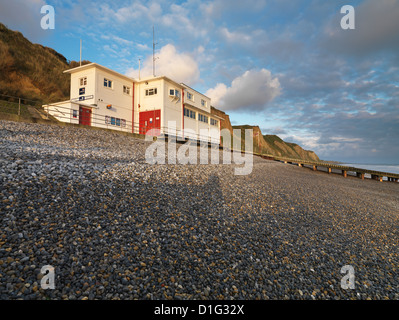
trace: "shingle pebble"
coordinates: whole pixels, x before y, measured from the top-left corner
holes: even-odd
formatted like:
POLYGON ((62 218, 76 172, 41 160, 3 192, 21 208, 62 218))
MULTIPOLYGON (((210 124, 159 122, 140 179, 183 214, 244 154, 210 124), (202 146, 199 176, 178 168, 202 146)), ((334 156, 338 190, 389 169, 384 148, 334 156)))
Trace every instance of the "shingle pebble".
POLYGON ((234 176, 235 165, 150 165, 145 162, 145 152, 148 142, 116 133, 82 128, 0 121, 0 299, 68 299, 72 300, 115 299, 399 299, 398 265, 399 209, 398 185, 329 175, 254 157, 253 173, 246 176, 234 176), (352 265, 355 271, 355 289, 342 290, 340 269, 345 265, 352 265), (55 290, 41 288, 41 268, 46 265, 55 267, 55 290))

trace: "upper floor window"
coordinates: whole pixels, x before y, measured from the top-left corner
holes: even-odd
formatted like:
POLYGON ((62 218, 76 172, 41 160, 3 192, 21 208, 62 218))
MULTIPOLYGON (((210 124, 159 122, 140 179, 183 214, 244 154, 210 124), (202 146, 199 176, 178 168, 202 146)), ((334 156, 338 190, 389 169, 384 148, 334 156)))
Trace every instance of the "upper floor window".
POLYGON ((178 90, 176 89, 169 89, 169 96, 172 97, 179 97, 180 95, 178 90))
POLYGON ((193 101, 194 101, 194 98, 192 93, 188 92, 187 93, 187 99, 193 101))
POLYGON ((147 96, 156 95, 157 93, 157 88, 152 88, 150 89, 146 89, 145 91, 145 95, 147 96))
POLYGON ((130 95, 130 87, 124 85, 123 88, 123 93, 130 95))
POLYGON ((87 84, 87 77, 82 77, 84 78, 80 78, 79 81, 80 86, 86 86, 87 84))
POLYGON ((184 108, 184 115, 187 117, 194 119, 196 119, 196 112, 186 108, 184 108))
POLYGON ((208 123, 208 117, 202 114, 199 114, 199 121, 201 121, 207 123, 208 123))
POLYGON ((206 107, 206 101, 202 99, 201 100, 201 105, 202 107, 206 107))
POLYGON ((210 124, 216 126, 218 126, 218 121, 212 118, 210 118, 210 124))
POLYGON ((108 79, 104 78, 104 87, 112 88, 112 81, 108 79))

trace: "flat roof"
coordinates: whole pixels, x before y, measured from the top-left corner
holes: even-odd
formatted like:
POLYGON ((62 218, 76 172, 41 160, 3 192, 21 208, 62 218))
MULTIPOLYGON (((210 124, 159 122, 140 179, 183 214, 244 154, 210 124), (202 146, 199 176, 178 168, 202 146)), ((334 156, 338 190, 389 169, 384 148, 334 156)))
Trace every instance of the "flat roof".
POLYGON ((127 80, 136 82, 136 80, 135 79, 120 73, 108 68, 103 66, 96 63, 92 63, 88 64, 77 67, 63 71, 63 73, 73 73, 81 71, 95 67, 103 70, 113 74, 120 77, 127 79, 127 80))
POLYGON ((142 78, 139 80, 135 79, 135 80, 137 83, 141 83, 143 82, 157 80, 164 79, 175 84, 177 86, 181 88, 183 88, 185 87, 181 84, 177 82, 166 76, 152 76, 148 77, 142 78))
POLYGON ((183 83, 181 83, 181 87, 182 86, 189 89, 194 91, 199 94, 209 99, 210 100, 212 99, 210 98, 204 94, 198 91, 187 85, 183 83))

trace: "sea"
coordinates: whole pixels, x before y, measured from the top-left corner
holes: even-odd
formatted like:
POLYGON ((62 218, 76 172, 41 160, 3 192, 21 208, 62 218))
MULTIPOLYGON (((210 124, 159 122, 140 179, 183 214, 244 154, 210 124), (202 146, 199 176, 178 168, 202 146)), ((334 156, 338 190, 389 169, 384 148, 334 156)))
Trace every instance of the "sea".
MULTIPOLYGON (((399 174, 399 165, 376 164, 366 164, 350 163, 347 163, 343 164, 339 164, 341 165, 354 167, 358 168, 371 170, 383 172, 399 174)), ((367 174, 364 176, 369 177, 371 176, 367 174)), ((386 178, 383 179, 386 180, 386 178)))

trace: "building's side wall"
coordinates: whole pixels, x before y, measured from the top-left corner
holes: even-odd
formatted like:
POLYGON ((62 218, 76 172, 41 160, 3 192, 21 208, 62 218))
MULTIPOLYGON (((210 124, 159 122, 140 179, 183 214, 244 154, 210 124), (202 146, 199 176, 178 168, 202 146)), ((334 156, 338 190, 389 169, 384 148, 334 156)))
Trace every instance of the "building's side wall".
POLYGON ((51 116, 55 117, 58 120, 62 122, 70 123, 75 124, 79 124, 79 105, 69 102, 66 102, 62 103, 57 103, 43 106, 44 110, 48 112, 51 116))
POLYGON ((181 87, 177 86, 172 82, 171 82, 163 78, 163 96, 164 114, 162 122, 162 125, 166 128, 165 133, 178 137, 182 136, 182 119, 183 115, 182 106, 182 94, 181 87), (175 96, 170 96, 170 90, 175 90, 175 96))
MULTIPOLYGON (((215 125, 213 125, 209 124, 209 132, 210 140, 212 143, 216 143, 219 144, 220 142, 220 127, 219 122, 220 120, 216 118, 212 118, 214 119, 217 121, 215 125)), ((211 118, 213 117, 209 117, 211 118)))
POLYGON ((140 112, 158 110, 162 111, 160 112, 161 119, 161 133, 164 126, 164 122, 163 94, 164 94, 163 81, 162 79, 156 79, 154 80, 150 80, 146 82, 141 82, 136 84, 135 89, 135 113, 134 118, 135 132, 138 132, 140 123, 139 122, 140 116, 140 112), (146 90, 151 90, 156 88, 156 94, 146 95, 146 90))
POLYGON ((210 98, 206 97, 206 96, 201 94, 194 90, 189 88, 185 88, 184 101, 185 104, 191 105, 208 113, 212 112, 211 111, 210 106, 211 108, 211 102, 210 98), (202 100, 206 103, 204 107, 201 102, 202 100), (192 96, 192 100, 189 99, 189 94, 193 95, 192 96))
POLYGON ((70 99, 75 102, 79 102, 79 97, 86 104, 90 105, 91 104, 95 104, 95 90, 96 84, 95 67, 92 68, 72 73, 71 75, 70 92, 70 99), (87 82, 86 85, 80 85, 80 78, 87 78, 87 82), (88 98, 92 96, 91 100, 88 98))
POLYGON ((96 67, 96 77, 97 85, 95 93, 97 107, 93 111, 93 125, 95 126, 127 131, 131 131, 132 125, 133 85, 133 81, 118 76, 96 67), (104 85, 104 78, 112 82, 112 84, 110 88, 104 85), (129 93, 124 93, 124 86, 129 88, 129 93), (111 105, 111 108, 106 106, 111 105))
MULTIPOLYGON (((198 118, 197 118, 198 123, 198 127, 199 139, 202 140, 206 140, 209 135, 209 115, 204 113, 201 113, 208 117, 208 122, 206 123, 198 120, 200 119, 198 118)), ((196 116, 198 117, 198 115, 196 116)))
MULTIPOLYGON (((196 119, 193 119, 189 117, 185 116, 184 117, 184 136, 185 138, 198 139, 198 123, 197 112, 196 115, 196 119)), ((191 109, 189 108, 185 107, 188 109, 191 109)))

